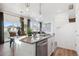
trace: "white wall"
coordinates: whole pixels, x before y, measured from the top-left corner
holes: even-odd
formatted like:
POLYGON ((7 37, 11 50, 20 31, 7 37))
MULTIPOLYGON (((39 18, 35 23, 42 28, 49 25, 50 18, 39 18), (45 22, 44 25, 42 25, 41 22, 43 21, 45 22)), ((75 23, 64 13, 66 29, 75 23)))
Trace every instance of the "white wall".
POLYGON ((66 11, 65 13, 61 13, 59 14, 55 17, 55 21, 54 30, 56 34, 55 37, 55 41, 57 41, 57 46, 60 47, 66 48, 69 49, 75 49, 75 38, 76 40, 75 33, 76 27, 76 23, 69 23, 68 20, 68 13, 66 11))

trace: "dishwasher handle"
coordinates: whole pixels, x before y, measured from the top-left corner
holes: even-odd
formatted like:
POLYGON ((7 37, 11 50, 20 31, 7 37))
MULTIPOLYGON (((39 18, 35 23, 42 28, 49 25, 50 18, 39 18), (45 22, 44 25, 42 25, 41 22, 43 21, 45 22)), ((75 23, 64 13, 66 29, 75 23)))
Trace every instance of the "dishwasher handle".
POLYGON ((43 43, 40 44, 39 42, 37 45, 38 46, 42 46, 48 44, 47 42, 43 42, 43 43))

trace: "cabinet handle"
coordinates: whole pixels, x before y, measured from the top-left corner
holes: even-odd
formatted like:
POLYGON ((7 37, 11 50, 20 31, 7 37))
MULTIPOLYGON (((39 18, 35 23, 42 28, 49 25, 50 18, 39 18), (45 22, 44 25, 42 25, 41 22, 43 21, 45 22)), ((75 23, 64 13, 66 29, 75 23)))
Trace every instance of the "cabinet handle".
POLYGON ((48 44, 47 42, 39 44, 38 45, 38 46, 42 46, 48 44))
POLYGON ((46 42, 44 43, 40 44, 42 45, 46 45, 48 43, 46 42))

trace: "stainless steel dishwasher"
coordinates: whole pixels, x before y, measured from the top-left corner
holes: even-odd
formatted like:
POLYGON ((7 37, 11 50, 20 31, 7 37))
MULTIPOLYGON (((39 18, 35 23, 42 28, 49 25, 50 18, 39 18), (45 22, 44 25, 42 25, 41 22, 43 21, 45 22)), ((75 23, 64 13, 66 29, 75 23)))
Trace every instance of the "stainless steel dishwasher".
POLYGON ((48 54, 48 44, 47 39, 45 39, 36 43, 36 56, 47 56, 48 54))

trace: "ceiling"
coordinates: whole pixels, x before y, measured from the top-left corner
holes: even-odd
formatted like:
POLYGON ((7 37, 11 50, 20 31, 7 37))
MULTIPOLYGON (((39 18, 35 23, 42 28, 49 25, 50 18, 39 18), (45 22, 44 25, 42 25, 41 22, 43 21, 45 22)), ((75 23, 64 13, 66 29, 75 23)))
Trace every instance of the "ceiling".
POLYGON ((37 3, 30 3, 29 11, 26 11, 26 8, 25 3, 3 3, 1 4, 0 5, 0 9, 7 11, 8 11, 18 14, 26 16, 28 16, 28 15, 35 18, 36 20, 40 20, 41 19, 43 21, 49 21, 53 20, 56 15, 60 13, 68 12, 68 9, 69 3, 42 3, 41 5, 41 9, 42 15, 40 19, 39 14, 39 5, 41 4, 37 3))

